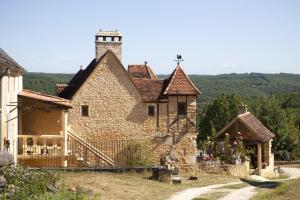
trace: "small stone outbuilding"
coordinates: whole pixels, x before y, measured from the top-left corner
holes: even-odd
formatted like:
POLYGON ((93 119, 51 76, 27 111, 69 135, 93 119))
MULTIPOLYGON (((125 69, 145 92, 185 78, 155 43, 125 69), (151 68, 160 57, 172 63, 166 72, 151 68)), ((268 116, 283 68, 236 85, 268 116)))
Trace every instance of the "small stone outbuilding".
POLYGON ((236 138, 240 133, 243 138, 244 145, 249 148, 249 147, 254 149, 254 153, 251 156, 251 161, 252 165, 255 169, 255 173, 265 177, 269 177, 274 175, 274 155, 271 151, 272 143, 272 139, 276 136, 272 132, 261 123, 254 115, 247 111, 246 105, 242 105, 244 106, 240 106, 240 114, 236 117, 222 129, 217 133, 216 138, 219 141, 224 141, 225 135, 229 133, 229 138, 232 139, 236 138))

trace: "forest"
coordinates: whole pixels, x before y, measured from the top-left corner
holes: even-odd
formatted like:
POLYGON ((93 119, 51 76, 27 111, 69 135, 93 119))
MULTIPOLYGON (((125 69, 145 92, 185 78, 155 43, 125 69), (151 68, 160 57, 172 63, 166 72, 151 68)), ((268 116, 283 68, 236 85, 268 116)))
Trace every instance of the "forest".
MULTIPOLYGON (((275 154, 275 158, 279 160, 289 160, 300 159, 300 75, 294 74, 269 74, 252 73, 248 74, 232 74, 210 75, 190 75, 191 79, 201 92, 198 99, 199 110, 198 117, 198 146, 213 134, 219 130, 236 116, 238 112, 238 105, 247 103, 249 111, 253 113, 265 126, 273 132, 276 136, 273 142, 273 150, 275 154)), ((49 94, 55 95, 55 84, 60 83, 68 83, 74 74, 32 73, 28 72, 24 74, 24 88, 49 94)), ((165 78, 167 75, 160 75, 159 78, 165 78)))

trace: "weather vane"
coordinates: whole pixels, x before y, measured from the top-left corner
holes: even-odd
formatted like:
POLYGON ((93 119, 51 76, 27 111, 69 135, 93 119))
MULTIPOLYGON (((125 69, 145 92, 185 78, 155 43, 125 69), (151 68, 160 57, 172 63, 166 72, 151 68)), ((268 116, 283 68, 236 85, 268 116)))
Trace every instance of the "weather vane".
POLYGON ((182 59, 182 55, 179 55, 178 53, 177 58, 178 59, 173 60, 178 64, 176 65, 181 65, 179 64, 185 60, 182 59))

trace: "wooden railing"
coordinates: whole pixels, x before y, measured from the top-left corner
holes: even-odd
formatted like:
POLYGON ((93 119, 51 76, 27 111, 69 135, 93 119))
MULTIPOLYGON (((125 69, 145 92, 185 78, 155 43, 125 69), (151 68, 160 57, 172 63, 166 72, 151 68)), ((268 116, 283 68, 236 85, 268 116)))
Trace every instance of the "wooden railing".
POLYGON ((87 149, 93 153, 98 157, 106 162, 111 166, 115 166, 114 161, 114 160, 110 158, 110 157, 106 155, 102 152, 101 153, 101 149, 98 149, 96 148, 91 144, 86 141, 85 141, 75 134, 73 132, 69 131, 68 132, 68 136, 69 136, 74 139, 82 145, 87 149))
POLYGON ((64 137, 60 135, 18 135, 18 155, 21 156, 45 155, 62 155, 64 150, 64 137))

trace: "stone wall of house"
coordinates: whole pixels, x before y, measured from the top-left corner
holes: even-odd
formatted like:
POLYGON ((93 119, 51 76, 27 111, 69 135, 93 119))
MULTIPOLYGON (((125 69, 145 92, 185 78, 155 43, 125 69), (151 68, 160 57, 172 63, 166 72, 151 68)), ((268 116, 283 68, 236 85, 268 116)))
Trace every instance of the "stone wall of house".
MULTIPOLYGON (((168 103, 159 103, 159 121, 156 116, 148 116, 147 111, 148 103, 143 102, 142 97, 129 78, 126 71, 119 63, 112 54, 108 53, 101 61, 96 68, 71 101, 73 108, 70 110, 69 117, 72 132, 84 140, 92 142, 110 140, 125 140, 146 141, 151 144, 156 156, 158 162, 162 154, 167 154, 174 141, 173 134, 176 134, 177 130, 174 125, 170 131, 171 134, 167 135, 168 131, 167 120, 168 122, 168 103), (89 105, 89 116, 85 117, 81 116, 80 111, 81 105, 89 105)), ((194 154, 195 148, 196 129, 188 122, 184 121, 180 121, 180 129, 183 130, 182 125, 189 124, 188 133, 183 132, 176 135, 176 147, 179 155, 185 161, 189 161, 194 154)), ((196 111, 196 97, 179 97, 180 100, 188 100, 188 108, 189 112, 188 117, 196 123, 195 115, 196 111)), ((177 97, 170 97, 169 110, 169 122, 176 117, 177 109, 177 97)), ((153 104, 157 112, 157 104, 153 103, 153 104)))

